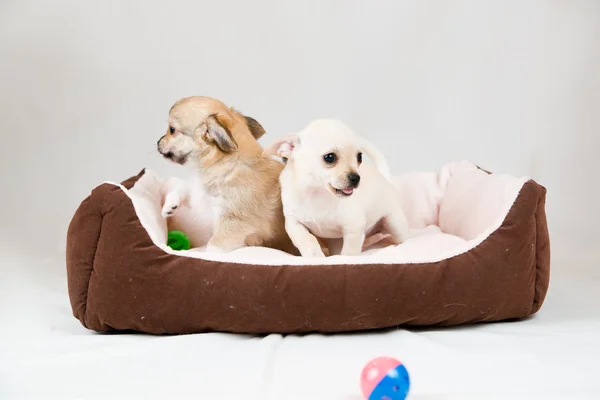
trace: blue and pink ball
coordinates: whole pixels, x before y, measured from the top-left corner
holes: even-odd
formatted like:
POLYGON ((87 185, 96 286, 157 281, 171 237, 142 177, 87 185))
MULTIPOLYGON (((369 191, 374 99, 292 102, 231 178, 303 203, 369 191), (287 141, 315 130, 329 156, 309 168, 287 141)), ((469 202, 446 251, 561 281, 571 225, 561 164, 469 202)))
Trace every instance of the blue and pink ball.
POLYGON ((363 395, 366 400, 404 400, 408 394, 410 386, 410 378, 407 370, 401 362, 391 357, 378 357, 369 362, 362 370, 361 379, 361 387, 363 395))

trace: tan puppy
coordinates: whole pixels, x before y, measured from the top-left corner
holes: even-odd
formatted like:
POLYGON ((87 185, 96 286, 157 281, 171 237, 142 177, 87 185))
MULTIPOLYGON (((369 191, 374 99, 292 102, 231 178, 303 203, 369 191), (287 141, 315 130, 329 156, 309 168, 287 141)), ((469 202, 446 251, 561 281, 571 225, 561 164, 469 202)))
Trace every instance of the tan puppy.
MULTIPOLYGON (((216 99, 196 96, 181 99, 172 106, 169 115, 169 126, 166 133, 157 143, 158 151, 166 158, 180 164, 192 164, 196 168, 203 191, 211 200, 213 216, 213 233, 205 250, 212 252, 228 252, 246 246, 264 246, 298 254, 285 230, 280 193, 279 177, 283 164, 263 155, 263 150, 257 141, 265 132, 261 125, 253 119, 245 116, 216 99)), ((165 206, 171 210, 163 210, 163 216, 176 214, 180 201, 185 198, 185 190, 175 191, 167 197, 165 206)))
POLYGON ((297 134, 289 135, 276 141, 265 150, 265 154, 276 154, 288 161, 280 177, 282 196, 287 232, 303 256, 321 257, 325 255, 319 245, 318 238, 327 238, 330 254, 359 255, 363 247, 374 243, 389 235, 392 243, 399 244, 408 239, 409 229, 407 220, 400 205, 400 196, 390 179, 390 172, 384 156, 369 142, 356 134, 342 122, 334 119, 321 119, 313 122, 297 134), (363 161, 363 152, 375 161, 376 166, 363 161))

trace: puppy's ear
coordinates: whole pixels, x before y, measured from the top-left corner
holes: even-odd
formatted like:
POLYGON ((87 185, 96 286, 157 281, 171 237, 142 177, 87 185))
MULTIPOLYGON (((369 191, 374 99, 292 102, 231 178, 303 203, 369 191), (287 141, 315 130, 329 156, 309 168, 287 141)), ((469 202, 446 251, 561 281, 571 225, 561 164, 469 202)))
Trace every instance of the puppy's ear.
POLYGON ((230 107, 230 111, 235 114, 244 118, 247 126, 249 130, 255 139, 258 139, 263 136, 266 132, 265 130, 259 122, 253 118, 242 114, 240 111, 233 107, 230 107))
POLYGON ((248 127, 255 139, 258 139, 263 136, 266 132, 265 130, 260 123, 253 118, 244 115, 245 120, 248 127))
POLYGON ((263 154, 268 155, 276 155, 286 160, 290 158, 293 151, 295 147, 299 146, 299 138, 297 134, 290 134, 277 140, 267 147, 263 152, 263 154))
POLYGON ((391 174, 390 169, 385 156, 370 142, 366 138, 361 138, 361 146, 363 151, 375 162, 376 166, 379 171, 387 180, 391 180, 391 174))
POLYGON ((214 144, 225 154, 229 154, 237 150, 238 146, 229 129, 219 121, 217 114, 213 114, 206 119, 202 124, 197 127, 194 133, 201 136, 206 142, 214 144))

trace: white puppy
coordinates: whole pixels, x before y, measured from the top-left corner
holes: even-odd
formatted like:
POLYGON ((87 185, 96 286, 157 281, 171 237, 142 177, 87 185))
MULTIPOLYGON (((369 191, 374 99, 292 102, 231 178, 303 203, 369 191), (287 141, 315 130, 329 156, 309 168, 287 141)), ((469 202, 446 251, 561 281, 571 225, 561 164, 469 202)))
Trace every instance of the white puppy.
POLYGON ((356 134, 342 122, 334 119, 318 119, 298 133, 289 135, 276 141, 265 150, 266 154, 277 155, 285 161, 286 165, 280 176, 286 230, 295 245, 303 256, 323 257, 324 253, 316 237, 328 240, 330 254, 338 254, 341 244, 341 255, 360 255, 366 236, 374 237, 386 233, 390 234, 394 244, 399 244, 407 239, 409 230, 407 220, 400 206, 400 196, 390 179, 389 169, 383 155, 370 143, 356 134), (363 160, 363 152, 375 161, 375 166, 363 160))

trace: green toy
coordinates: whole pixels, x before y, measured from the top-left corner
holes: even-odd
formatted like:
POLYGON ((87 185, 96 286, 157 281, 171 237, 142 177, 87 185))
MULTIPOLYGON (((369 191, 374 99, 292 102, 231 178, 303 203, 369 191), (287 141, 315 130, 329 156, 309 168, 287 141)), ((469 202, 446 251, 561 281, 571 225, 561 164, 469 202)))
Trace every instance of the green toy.
POLYGON ((191 246, 190 241, 186 234, 180 231, 175 230, 173 231, 169 231, 168 234, 167 245, 174 250, 189 250, 191 246))

